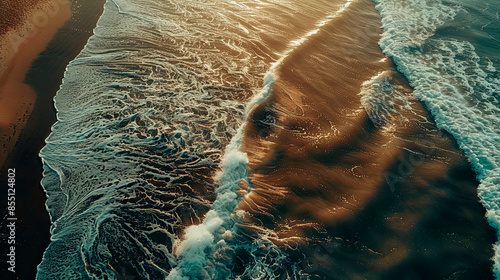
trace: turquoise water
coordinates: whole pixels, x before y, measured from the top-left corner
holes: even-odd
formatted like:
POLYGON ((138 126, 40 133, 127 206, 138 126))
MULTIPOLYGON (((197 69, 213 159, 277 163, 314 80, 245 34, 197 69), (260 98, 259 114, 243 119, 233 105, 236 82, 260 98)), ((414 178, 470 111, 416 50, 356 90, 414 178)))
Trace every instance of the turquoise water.
MULTIPOLYGON (((480 180, 479 196, 487 211, 488 222, 496 228, 500 230, 500 75, 498 70, 500 66, 500 2, 496 1, 382 1, 376 0, 377 8, 383 18, 384 35, 380 43, 382 50, 395 61, 399 70, 408 78, 417 98, 423 101, 434 117, 439 127, 451 133, 468 156, 480 180)), ((500 247, 496 244, 495 271, 496 277, 500 277, 500 247)))

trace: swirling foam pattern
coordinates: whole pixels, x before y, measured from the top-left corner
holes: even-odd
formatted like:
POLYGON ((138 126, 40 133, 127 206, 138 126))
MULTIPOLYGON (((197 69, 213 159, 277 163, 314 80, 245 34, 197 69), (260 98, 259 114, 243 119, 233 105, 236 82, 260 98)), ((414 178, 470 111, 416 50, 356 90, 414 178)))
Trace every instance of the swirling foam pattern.
MULTIPOLYGON (((376 0, 377 8, 382 16, 383 26, 385 31, 380 42, 381 49, 396 62, 399 71, 407 77, 417 97, 424 102, 433 115, 439 127, 451 133, 468 156, 480 180, 479 195, 487 211, 488 220, 492 226, 500 229, 500 80, 499 72, 500 58, 498 51, 500 24, 500 5, 498 1, 474 1, 418 0, 406 1, 376 0)), ((500 244, 496 243, 495 274, 500 278, 500 244)))
POLYGON ((89 42, 76 59, 69 64, 60 90, 55 99, 58 120, 40 153, 44 167, 43 186, 48 196, 47 207, 52 221, 51 242, 38 269, 37 279, 120 279, 127 276, 149 279, 164 279, 178 262, 173 248, 186 226, 200 223, 215 199, 216 182, 212 179, 220 166, 223 151, 243 122, 246 102, 263 88, 265 74, 287 49, 290 41, 301 38, 323 18, 338 9, 340 3, 319 1, 303 4, 292 1, 179 1, 109 0, 89 42))

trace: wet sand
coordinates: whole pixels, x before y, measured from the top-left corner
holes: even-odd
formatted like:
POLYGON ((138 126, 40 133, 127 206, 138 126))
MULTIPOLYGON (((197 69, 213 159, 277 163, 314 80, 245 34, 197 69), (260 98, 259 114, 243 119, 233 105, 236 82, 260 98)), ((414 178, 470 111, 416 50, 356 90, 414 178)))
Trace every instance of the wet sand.
MULTIPOLYGON (((33 88, 25 83, 26 74, 30 69, 33 62, 47 46, 54 36, 57 31, 71 16, 69 1, 65 3, 61 1, 49 1, 46 3, 42 3, 33 8, 32 12, 25 15, 27 17, 26 22, 19 24, 15 30, 22 30, 18 33, 13 31, 3 35, 9 37, 3 41, 3 49, 11 48, 13 52, 13 56, 6 64, 8 65, 0 79, 0 138, 2 141, 2 147, 0 155, 0 166, 2 166, 9 153, 13 148, 17 141, 21 132, 30 116, 31 112, 36 101, 37 95, 33 88), (27 36, 25 37, 12 38, 16 36, 27 36)), ((8 56, 11 52, 1 52, 8 56)))
MULTIPOLYGON (((46 138, 50 132, 50 128, 56 119, 53 98, 59 88, 67 64, 76 57, 88 40, 102 11, 104 0, 100 1, 83 1, 77 5, 72 5, 71 10, 72 16, 53 35, 25 69, 23 81, 25 85, 23 87, 29 89, 33 98, 29 118, 26 117, 24 129, 20 130, 20 126, 16 126, 16 132, 19 136, 6 156, 5 163, 1 169, 0 174, 7 174, 7 168, 16 168, 16 198, 17 204, 16 215, 18 219, 16 233, 18 266, 17 275, 18 279, 35 279, 36 266, 40 263, 42 255, 49 243, 50 233, 49 234, 50 222, 45 207, 46 196, 39 183, 42 177, 42 167, 38 154, 46 138)), ((2 176, 1 180, 2 184, 6 184, 7 177, 2 176)), ((3 275, 7 268, 2 264, 3 275)), ((69 5, 64 14, 70 13, 69 5)), ((0 203, 4 209, 5 200, 0 203)), ((13 276, 5 273, 5 277, 13 276)), ((6 245, 3 241, 2 247, 6 245)))
POLYGON ((249 157, 250 188, 242 184, 242 200, 236 211, 245 210, 244 221, 240 226, 242 238, 265 236, 294 255, 297 244, 307 256, 302 267, 315 279, 468 279, 492 279, 491 269, 495 234, 484 218, 485 212, 477 196, 477 182, 467 159, 450 135, 437 129, 430 115, 414 97, 408 84, 377 46, 381 31, 380 18, 370 0, 355 1, 341 14, 327 23, 290 53, 275 70, 276 79, 269 97, 253 109, 246 126, 243 149, 249 157), (370 80, 374 79, 385 79, 394 89, 386 105, 371 104, 372 108, 364 106, 370 80))

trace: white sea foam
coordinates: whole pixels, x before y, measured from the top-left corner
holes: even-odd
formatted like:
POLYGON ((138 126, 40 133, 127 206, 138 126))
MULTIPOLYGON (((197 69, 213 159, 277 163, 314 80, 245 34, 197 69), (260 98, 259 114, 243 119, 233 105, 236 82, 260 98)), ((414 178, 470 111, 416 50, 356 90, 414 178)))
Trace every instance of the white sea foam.
MULTIPOLYGON (((384 33, 380 43, 381 48, 388 56, 393 58, 398 68, 408 79, 417 98, 423 101, 434 117, 439 128, 446 130, 455 137, 459 145, 467 155, 475 170, 480 184, 478 190, 481 200, 487 211, 487 218, 491 225, 500 231, 500 104, 499 100, 500 84, 497 70, 488 57, 482 57, 476 52, 476 47, 469 42, 440 33, 440 28, 446 24, 467 24, 459 20, 453 21, 461 12, 467 13, 462 7, 441 1, 429 0, 396 1, 391 0, 375 0, 383 22, 384 33)), ((496 277, 500 277, 500 242, 495 245, 496 252, 494 270, 496 277)))
MULTIPOLYGON (((240 150, 244 127, 244 123, 235 135, 226 149, 224 158, 222 162, 222 171, 217 175, 219 184, 217 191, 217 198, 212 207, 201 224, 192 226, 186 229, 185 235, 183 240, 178 243, 176 252, 179 259, 177 266, 172 270, 167 279, 172 280, 188 280, 201 275, 210 280, 209 272, 205 270, 209 253, 216 244, 224 244, 223 235, 234 226, 231 216, 239 201, 236 191, 240 189, 238 183, 242 180, 247 180, 247 169, 246 165, 248 161, 246 154, 240 150)), ((246 109, 247 115, 251 108, 266 98, 270 93, 272 85, 274 81, 273 69, 265 76, 265 85, 262 91, 251 100, 246 109)))
POLYGON ((410 101, 412 96, 408 94, 407 90, 402 86, 395 83, 390 71, 383 71, 362 84, 361 90, 359 94, 360 96, 360 102, 365 109, 372 122, 376 125, 381 126, 392 122, 391 114, 398 112, 401 112, 406 109, 411 109, 410 101))

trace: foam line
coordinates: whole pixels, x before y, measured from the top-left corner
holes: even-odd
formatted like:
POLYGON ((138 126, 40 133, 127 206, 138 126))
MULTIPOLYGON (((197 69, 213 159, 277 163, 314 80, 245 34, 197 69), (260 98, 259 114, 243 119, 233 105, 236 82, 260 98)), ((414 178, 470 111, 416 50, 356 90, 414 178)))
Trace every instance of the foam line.
MULTIPOLYGON (((459 15, 470 12, 458 5, 447 4, 443 1, 432 1, 416 0, 408 1, 374 0, 382 17, 384 32, 379 44, 385 54, 393 59, 399 69, 408 79, 416 97, 423 101, 434 117, 438 127, 451 133, 457 141, 461 149, 465 152, 473 166, 480 184, 478 191, 480 198, 487 211, 487 219, 492 226, 500 231, 500 131, 497 127, 500 123, 500 109, 498 97, 500 86, 496 66, 492 64, 489 58, 478 54, 477 47, 467 41, 441 34, 439 29, 445 25, 464 24, 459 15)), ((494 275, 500 279, 500 241, 494 245, 495 251, 494 275)))

